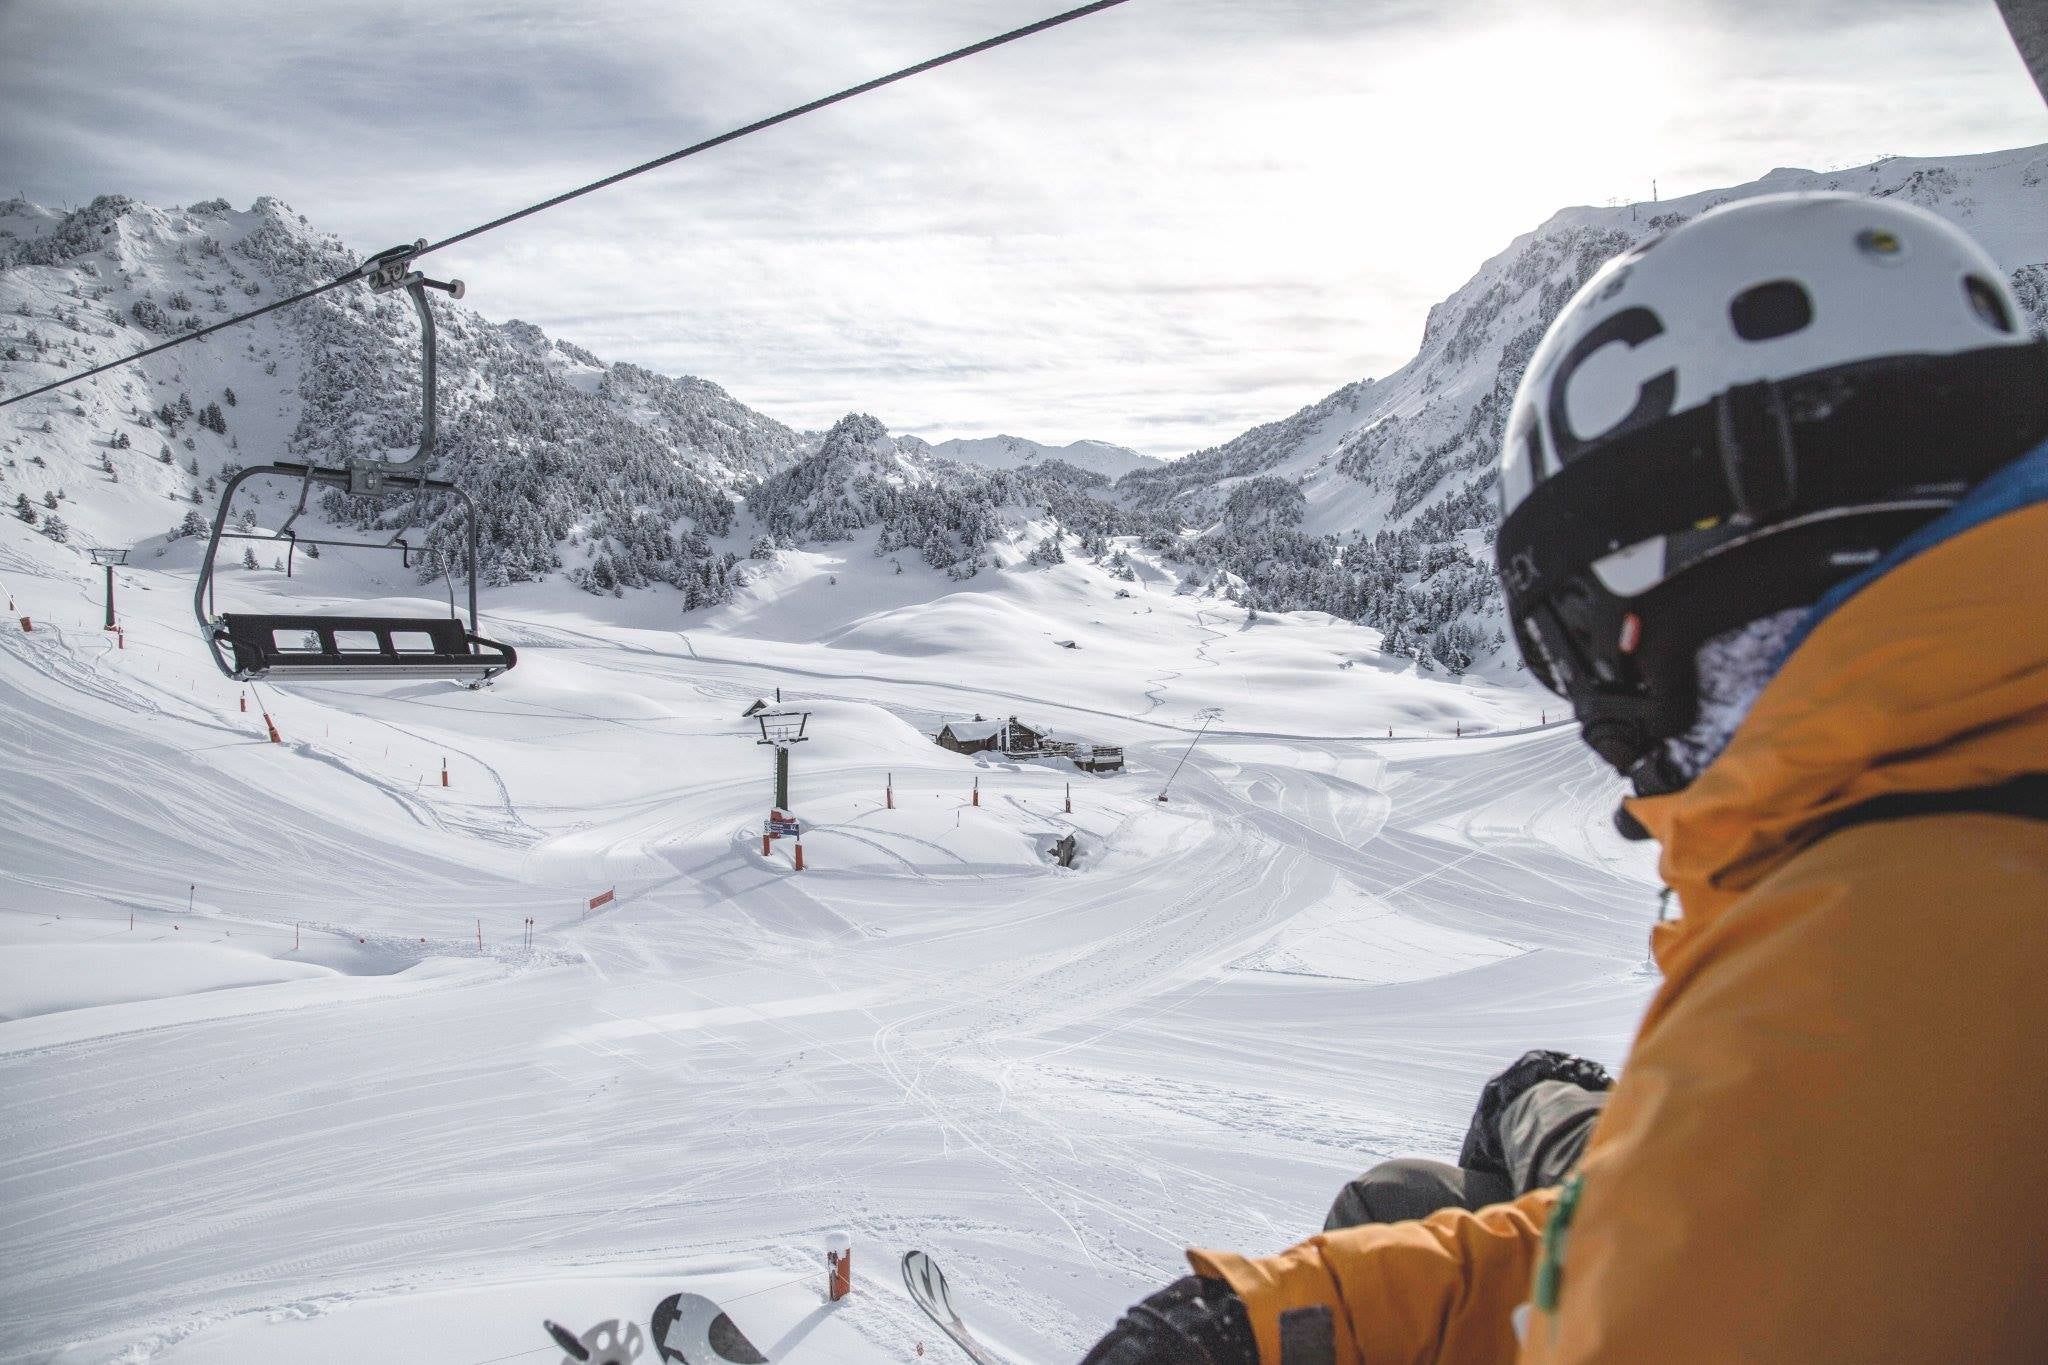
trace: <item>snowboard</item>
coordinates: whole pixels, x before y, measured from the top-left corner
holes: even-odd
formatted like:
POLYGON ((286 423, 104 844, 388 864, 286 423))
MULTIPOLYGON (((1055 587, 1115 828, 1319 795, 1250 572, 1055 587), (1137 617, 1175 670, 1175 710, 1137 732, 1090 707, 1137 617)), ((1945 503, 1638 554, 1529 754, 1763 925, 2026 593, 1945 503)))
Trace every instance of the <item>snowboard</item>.
POLYGON ((973 1335, 953 1304, 943 1272, 932 1258, 920 1250, 912 1250, 903 1256, 901 1266, 903 1279, 910 1296, 935 1324, 978 1365, 1010 1365, 1005 1360, 981 1344, 973 1335))

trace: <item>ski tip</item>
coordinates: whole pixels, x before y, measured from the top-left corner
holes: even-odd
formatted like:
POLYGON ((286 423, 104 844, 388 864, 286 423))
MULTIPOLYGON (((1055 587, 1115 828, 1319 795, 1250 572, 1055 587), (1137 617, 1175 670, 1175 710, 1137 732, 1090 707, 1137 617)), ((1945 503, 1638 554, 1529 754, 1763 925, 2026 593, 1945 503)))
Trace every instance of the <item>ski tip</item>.
POLYGON ((590 1360, 591 1353, 583 1344, 577 1334, 551 1320, 544 1320, 543 1325, 551 1337, 562 1350, 578 1362, 586 1362, 590 1360))
POLYGON ((909 1294, 933 1319, 942 1325, 958 1316, 952 1305, 945 1275, 933 1258, 921 1250, 914 1249, 904 1254, 901 1263, 902 1280, 909 1294))
POLYGON ((906 1287, 914 1296, 920 1293, 920 1282, 929 1282, 936 1270, 936 1265, 928 1255, 919 1249, 912 1249, 905 1252, 900 1260, 900 1271, 906 1287))

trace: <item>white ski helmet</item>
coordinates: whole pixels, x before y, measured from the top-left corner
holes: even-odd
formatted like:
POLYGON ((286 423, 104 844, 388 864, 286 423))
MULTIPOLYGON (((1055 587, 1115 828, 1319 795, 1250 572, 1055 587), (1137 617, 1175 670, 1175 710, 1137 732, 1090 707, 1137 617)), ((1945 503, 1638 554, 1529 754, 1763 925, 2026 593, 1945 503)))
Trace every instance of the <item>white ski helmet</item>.
POLYGON ((1810 603, 2048 435, 2048 343, 2030 336, 2002 271, 1967 235, 1936 215, 1908 204, 1833 192, 1764 196, 1717 208, 1607 262, 1566 305, 1533 353, 1503 431, 1497 563, 1518 645, 1535 676, 1575 705, 1587 742, 1645 793, 1672 789, 1684 780, 1660 761, 1666 739, 1685 732, 1697 714, 1694 657, 1704 640, 1775 612, 1810 603))

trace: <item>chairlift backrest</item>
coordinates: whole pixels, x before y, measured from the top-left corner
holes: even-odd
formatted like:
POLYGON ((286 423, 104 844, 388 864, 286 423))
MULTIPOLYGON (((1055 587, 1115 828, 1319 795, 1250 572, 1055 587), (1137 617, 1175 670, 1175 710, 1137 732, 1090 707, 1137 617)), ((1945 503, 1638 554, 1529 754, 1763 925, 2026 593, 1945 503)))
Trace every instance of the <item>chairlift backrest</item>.
POLYGON ((391 676, 470 678, 479 672, 494 673, 509 669, 517 657, 509 647, 473 638, 456 619, 236 614, 221 617, 236 677, 264 677, 281 670, 302 678, 386 677, 391 676))

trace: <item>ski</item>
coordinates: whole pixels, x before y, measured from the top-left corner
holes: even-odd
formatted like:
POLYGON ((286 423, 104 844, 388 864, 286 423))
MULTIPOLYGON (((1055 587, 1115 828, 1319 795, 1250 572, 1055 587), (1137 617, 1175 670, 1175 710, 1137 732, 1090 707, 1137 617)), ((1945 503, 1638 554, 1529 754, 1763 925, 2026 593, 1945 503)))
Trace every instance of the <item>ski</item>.
POLYGON ((760 1352, 717 1303, 701 1295, 680 1292, 663 1300, 654 1309, 650 1325, 659 1360, 668 1365, 767 1365, 768 1358, 760 1352))
POLYGON ((911 1250, 903 1256, 901 1266, 903 1279, 910 1296, 935 1324, 978 1365, 1011 1365, 975 1339, 952 1302, 944 1274, 932 1257, 919 1250, 911 1250))

